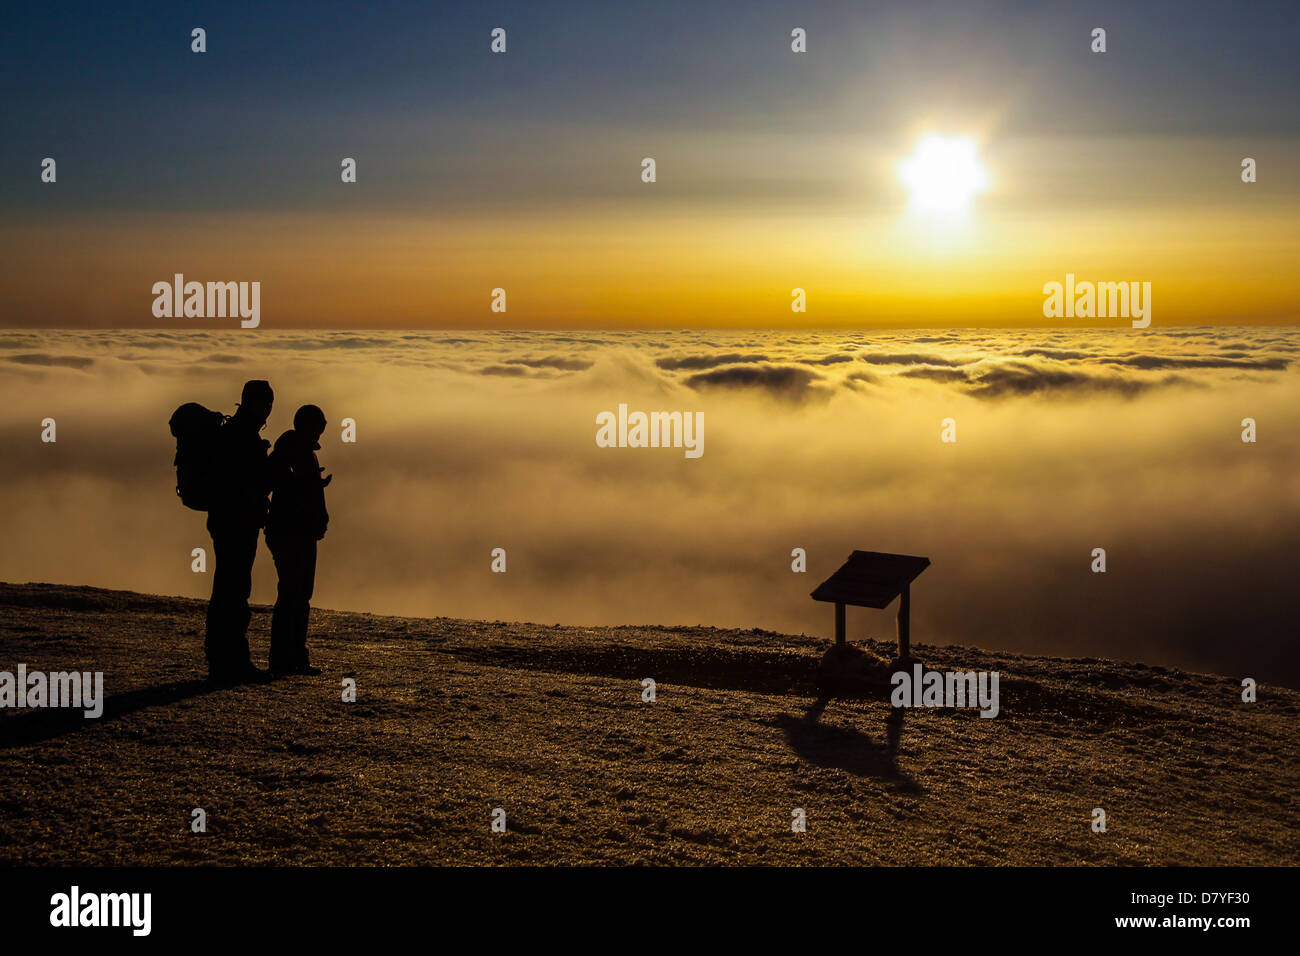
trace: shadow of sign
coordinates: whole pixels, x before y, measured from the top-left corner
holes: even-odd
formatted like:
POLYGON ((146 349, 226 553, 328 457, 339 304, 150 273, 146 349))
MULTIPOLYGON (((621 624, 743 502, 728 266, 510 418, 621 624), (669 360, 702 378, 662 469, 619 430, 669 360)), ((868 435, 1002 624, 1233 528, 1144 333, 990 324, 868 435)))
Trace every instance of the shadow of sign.
POLYGON ((880 779, 891 783, 908 792, 919 793, 923 790, 916 781, 897 766, 897 756, 901 742, 904 718, 904 710, 891 707, 885 726, 885 739, 881 741, 852 728, 823 723, 822 718, 830 697, 820 697, 812 703, 802 717, 782 714, 775 722, 784 732, 789 746, 800 758, 817 766, 843 770, 856 776, 880 779))

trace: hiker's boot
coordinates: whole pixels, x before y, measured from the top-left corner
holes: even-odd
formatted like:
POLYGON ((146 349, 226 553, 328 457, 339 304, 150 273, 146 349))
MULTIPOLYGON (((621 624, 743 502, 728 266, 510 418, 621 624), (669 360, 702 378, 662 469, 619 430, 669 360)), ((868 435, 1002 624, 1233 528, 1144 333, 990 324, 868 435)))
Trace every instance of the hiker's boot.
POLYGON ((269 680, 270 674, 258 668, 249 661, 231 665, 210 666, 208 678, 212 682, 232 685, 254 683, 264 683, 269 680))
POLYGON ((278 662, 271 665, 270 670, 273 675, 277 677, 296 675, 318 676, 324 672, 322 668, 313 666, 305 659, 289 664, 278 662))

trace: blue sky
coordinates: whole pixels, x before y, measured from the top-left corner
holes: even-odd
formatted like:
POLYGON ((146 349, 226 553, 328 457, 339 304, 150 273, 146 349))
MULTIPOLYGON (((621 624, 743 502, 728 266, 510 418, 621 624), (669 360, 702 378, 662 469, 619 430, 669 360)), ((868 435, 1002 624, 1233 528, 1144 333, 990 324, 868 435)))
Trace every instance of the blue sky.
POLYGON ((434 176, 473 190, 475 157, 511 150, 581 153, 585 134, 637 144, 666 131, 701 137, 778 130, 790 135, 850 132, 868 136, 906 121, 918 103, 943 116, 998 110, 1005 135, 1293 136, 1300 120, 1293 98, 1300 85, 1300 7, 1292 3, 715 3, 387 3, 364 4, 32 3, 10 13, 0 45, 0 84, 6 101, 0 162, 4 174, 3 209, 32 209, 32 158, 56 153, 69 171, 61 199, 78 205, 171 208, 298 203, 317 153, 367 152, 370 174, 420 194, 434 176), (1107 27, 1109 50, 1101 71, 1086 46, 1095 25, 1107 27), (788 56, 788 30, 798 24, 809 31, 809 56, 788 56), (509 53, 503 57, 488 52, 488 33, 496 25, 508 29, 509 53), (189 30, 206 28, 208 53, 190 53, 189 30))

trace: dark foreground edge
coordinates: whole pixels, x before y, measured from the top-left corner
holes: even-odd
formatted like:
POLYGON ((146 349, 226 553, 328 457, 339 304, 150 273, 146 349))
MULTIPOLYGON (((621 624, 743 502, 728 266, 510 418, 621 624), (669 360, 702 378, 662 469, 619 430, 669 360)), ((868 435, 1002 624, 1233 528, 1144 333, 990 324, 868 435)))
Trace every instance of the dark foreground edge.
POLYGON ((7 943, 32 937, 94 945, 112 940, 128 946, 183 942, 213 943, 276 939, 336 946, 350 940, 375 942, 393 932, 446 942, 448 932, 496 944, 508 936, 536 942, 591 939, 637 947, 725 934, 730 945, 750 936, 768 940, 789 933, 809 944, 846 934, 874 944, 893 939, 947 950, 965 940, 983 940, 982 951, 1020 942, 1099 937, 1181 941, 1197 936, 1230 946, 1288 926, 1287 891, 1295 872, 1284 868, 709 869, 117 868, 89 869, 0 869, 0 914, 7 943), (71 926, 91 921, 120 923, 116 926, 71 926))

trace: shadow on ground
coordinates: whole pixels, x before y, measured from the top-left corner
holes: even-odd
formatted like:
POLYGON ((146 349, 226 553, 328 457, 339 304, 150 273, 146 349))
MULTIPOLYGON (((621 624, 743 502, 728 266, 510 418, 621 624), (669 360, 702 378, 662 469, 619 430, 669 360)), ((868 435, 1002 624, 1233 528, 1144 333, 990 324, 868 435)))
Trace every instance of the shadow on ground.
POLYGON ((823 696, 812 702, 802 717, 782 714, 775 719, 775 724, 784 731, 789 746, 801 758, 816 766, 841 770, 862 777, 871 777, 889 782, 906 792, 919 793, 923 790, 914 779, 899 769, 897 759, 903 729, 904 711, 892 707, 885 723, 885 740, 881 742, 857 730, 823 723, 822 718, 830 698, 823 696))
POLYGON ((0 750, 46 741, 93 727, 149 707, 166 706, 230 687, 203 679, 192 679, 146 687, 105 698, 103 713, 99 718, 85 718, 83 708, 45 709, 0 720, 0 750))

